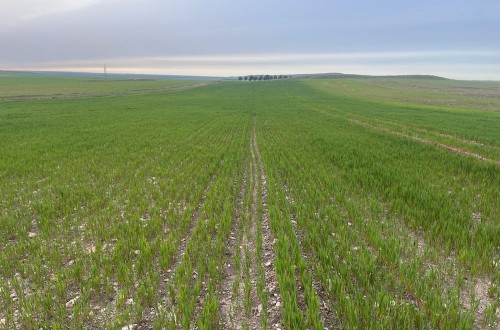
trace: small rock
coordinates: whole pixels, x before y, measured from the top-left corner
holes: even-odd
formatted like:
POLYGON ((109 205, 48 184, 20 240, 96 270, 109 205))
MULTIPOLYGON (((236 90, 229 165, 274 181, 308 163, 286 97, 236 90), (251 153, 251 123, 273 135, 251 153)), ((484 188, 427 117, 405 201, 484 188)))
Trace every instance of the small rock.
POLYGON ((73 308, 75 304, 80 298, 79 296, 76 297, 70 300, 66 303, 66 308, 69 309, 73 308))
POLYGON ((271 261, 269 261, 266 263, 265 264, 266 267, 270 267, 272 265, 271 261))
POLYGON ((136 329, 137 325, 138 324, 132 324, 125 326, 120 329, 122 330, 132 330, 136 329))
POLYGON ((72 266, 74 264, 74 260, 70 260, 67 265, 68 266, 72 266))
POLYGON ((133 252, 137 255, 139 255, 140 254, 140 250, 136 250, 133 252))
POLYGON ((29 232, 28 235, 29 238, 33 238, 37 236, 37 233, 33 232, 29 232))
POLYGON ((6 325, 6 320, 7 319, 4 318, 0 319, 0 325, 6 325))
POLYGON ((133 298, 129 298, 128 300, 127 298, 126 304, 129 305, 133 305, 133 298))
POLYGON ((280 303, 278 300, 275 305, 276 307, 280 307, 280 303))
POLYGON ((261 305, 260 303, 257 308, 258 314, 259 316, 261 314, 263 307, 262 303, 261 305))

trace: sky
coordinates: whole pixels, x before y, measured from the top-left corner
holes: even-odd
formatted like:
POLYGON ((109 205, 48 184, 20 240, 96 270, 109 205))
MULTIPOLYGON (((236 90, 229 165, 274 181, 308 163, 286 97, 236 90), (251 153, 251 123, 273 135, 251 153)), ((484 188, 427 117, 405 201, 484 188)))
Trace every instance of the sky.
POLYGON ((0 70, 43 70, 101 72, 105 63, 110 73, 129 73, 233 76, 252 74, 288 74, 334 72, 381 75, 392 74, 433 74, 457 79, 500 80, 500 0, 320 0, 126 0, 0 0, 0 70))

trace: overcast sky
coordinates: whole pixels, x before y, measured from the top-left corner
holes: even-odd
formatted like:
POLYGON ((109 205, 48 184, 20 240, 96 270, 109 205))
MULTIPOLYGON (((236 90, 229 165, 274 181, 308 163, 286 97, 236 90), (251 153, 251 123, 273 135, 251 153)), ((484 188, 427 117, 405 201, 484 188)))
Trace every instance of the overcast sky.
POLYGON ((489 79, 500 80, 500 0, 494 0, 335 0, 323 1, 285 0, 58 0, 0 0, 0 69, 100 71, 105 63, 109 72, 217 75, 238 75, 260 73, 294 73, 335 72, 377 74, 433 74, 462 79, 489 79))

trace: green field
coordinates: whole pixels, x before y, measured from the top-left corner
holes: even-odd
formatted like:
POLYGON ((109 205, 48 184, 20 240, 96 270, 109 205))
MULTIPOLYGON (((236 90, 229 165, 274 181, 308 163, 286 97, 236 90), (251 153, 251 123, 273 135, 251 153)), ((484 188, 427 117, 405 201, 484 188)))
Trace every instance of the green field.
POLYGON ((4 73, 0 77, 0 329, 121 329, 129 324, 131 329, 324 329, 460 329, 500 327, 500 83, 408 78, 311 78, 253 82, 176 80, 105 81, 79 77, 4 73))

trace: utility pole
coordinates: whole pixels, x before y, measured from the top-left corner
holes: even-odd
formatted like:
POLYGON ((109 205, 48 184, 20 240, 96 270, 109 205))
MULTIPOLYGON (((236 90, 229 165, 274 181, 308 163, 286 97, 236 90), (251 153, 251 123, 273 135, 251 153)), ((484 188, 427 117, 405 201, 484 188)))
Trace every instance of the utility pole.
POLYGON ((105 63, 104 65, 104 76, 106 82, 107 80, 107 71, 105 63))

